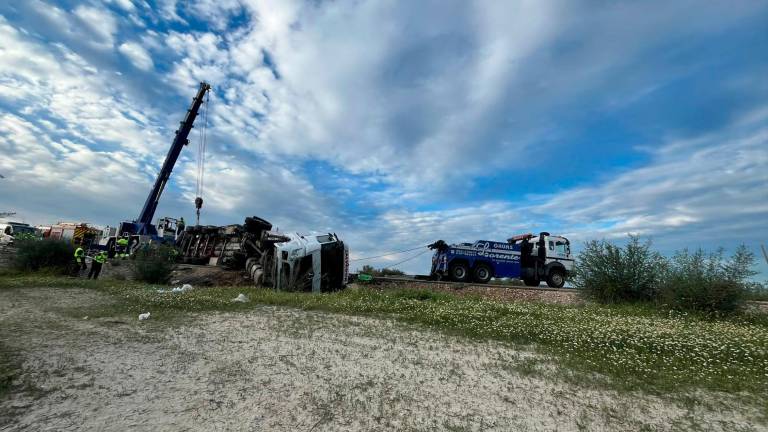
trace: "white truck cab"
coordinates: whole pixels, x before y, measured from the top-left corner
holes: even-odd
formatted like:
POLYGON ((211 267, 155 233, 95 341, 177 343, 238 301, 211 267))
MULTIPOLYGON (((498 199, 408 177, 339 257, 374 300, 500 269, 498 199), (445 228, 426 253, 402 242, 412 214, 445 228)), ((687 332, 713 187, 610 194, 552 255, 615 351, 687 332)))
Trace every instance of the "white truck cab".
POLYGON ((274 262, 272 273, 273 286, 279 289, 304 290, 310 290, 314 292, 321 292, 326 285, 343 286, 347 284, 348 264, 348 250, 346 245, 334 234, 311 233, 307 234, 291 233, 280 233, 290 239, 288 241, 275 243, 274 262), (325 280, 341 276, 341 280, 325 280))

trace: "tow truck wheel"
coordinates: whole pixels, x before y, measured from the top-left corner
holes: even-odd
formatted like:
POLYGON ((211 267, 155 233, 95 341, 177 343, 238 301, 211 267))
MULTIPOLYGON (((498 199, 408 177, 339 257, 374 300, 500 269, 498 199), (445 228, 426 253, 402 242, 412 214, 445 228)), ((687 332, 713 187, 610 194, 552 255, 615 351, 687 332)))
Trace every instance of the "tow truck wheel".
POLYGON ((524 278, 523 280, 525 285, 528 286, 534 287, 535 286, 539 286, 540 282, 537 278, 524 278))
POLYGON ((554 288, 560 288, 564 286, 565 280, 564 274, 561 270, 553 269, 549 274, 546 281, 548 286, 554 288))
POLYGON ((467 265, 463 263, 455 263, 451 265, 450 272, 451 279, 458 282, 463 282, 467 281, 469 275, 469 271, 467 265))
POLYGON ((489 266, 485 264, 478 264, 474 270, 474 278, 475 282, 480 283, 488 283, 492 276, 491 270, 489 266))

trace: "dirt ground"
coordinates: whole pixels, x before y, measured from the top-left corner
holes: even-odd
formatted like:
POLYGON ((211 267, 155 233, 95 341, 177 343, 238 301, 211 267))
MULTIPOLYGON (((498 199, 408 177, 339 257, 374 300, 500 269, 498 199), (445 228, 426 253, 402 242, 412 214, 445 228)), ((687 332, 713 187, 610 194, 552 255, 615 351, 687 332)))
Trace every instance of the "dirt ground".
POLYGON ((689 398, 665 399, 641 393, 622 393, 559 382, 551 373, 557 368, 547 359, 521 347, 475 342, 387 319, 364 318, 262 306, 248 313, 209 313, 168 320, 154 318, 140 323, 134 316, 86 320, 67 311, 72 307, 109 303, 111 299, 93 291, 74 289, 0 290, 0 337, 3 345, 21 353, 28 389, 0 401, 0 431, 40 430, 204 430, 293 431, 444 430, 457 431, 560 430, 764 430, 753 423, 757 413, 725 395, 698 393, 689 398))

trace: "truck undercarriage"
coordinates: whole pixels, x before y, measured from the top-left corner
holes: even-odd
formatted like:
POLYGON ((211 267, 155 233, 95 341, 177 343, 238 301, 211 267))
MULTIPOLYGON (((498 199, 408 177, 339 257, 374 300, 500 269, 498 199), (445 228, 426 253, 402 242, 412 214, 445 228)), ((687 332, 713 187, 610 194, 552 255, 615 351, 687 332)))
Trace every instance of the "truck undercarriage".
POLYGON ((234 270, 244 270, 255 284, 282 290, 324 292, 343 289, 347 282, 349 260, 347 246, 334 234, 311 234, 285 233, 271 231, 272 224, 256 216, 246 218, 243 224, 220 226, 188 226, 177 241, 183 263, 217 265, 234 270))

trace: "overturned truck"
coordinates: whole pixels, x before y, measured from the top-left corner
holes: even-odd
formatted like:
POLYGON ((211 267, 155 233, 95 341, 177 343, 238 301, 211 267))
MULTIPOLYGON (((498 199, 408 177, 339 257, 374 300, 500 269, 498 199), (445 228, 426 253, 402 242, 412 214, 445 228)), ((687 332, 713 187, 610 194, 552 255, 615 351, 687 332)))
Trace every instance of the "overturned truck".
POLYGON ((256 216, 246 218, 244 224, 221 226, 188 226, 177 241, 183 262, 191 264, 219 265, 232 270, 245 270, 255 284, 282 290, 324 292, 339 290, 346 286, 349 266, 348 249, 335 233, 319 234, 309 234, 287 233, 272 231, 272 224, 256 216))

